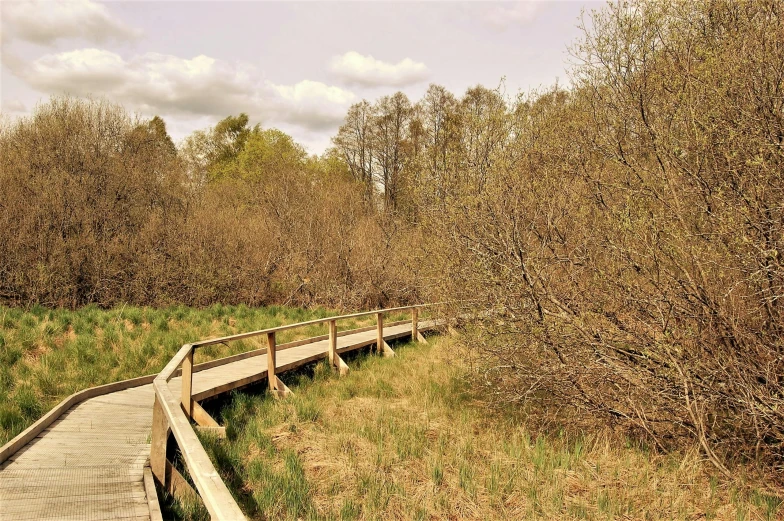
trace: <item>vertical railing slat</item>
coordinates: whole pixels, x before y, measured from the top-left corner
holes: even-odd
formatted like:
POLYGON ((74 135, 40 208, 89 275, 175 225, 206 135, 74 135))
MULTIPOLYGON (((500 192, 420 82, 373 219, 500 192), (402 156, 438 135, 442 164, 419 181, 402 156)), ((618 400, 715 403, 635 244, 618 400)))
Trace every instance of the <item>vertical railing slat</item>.
POLYGON ((166 469, 166 453, 169 435, 169 422, 156 393, 153 408, 151 438, 150 461, 150 467, 153 474, 163 486, 167 482, 166 469))
POLYGON ((339 368, 338 358, 337 351, 337 329, 336 320, 331 320, 329 323, 329 359, 330 365, 334 368, 339 368))
POLYGON ((381 355, 384 351, 383 347, 384 343, 383 330, 383 313, 380 312, 376 314, 377 320, 377 354, 381 355))
POLYGON ((182 366, 182 373, 181 377, 182 383, 182 387, 181 400, 183 408, 188 418, 192 417, 193 406, 192 393, 193 371, 194 348, 192 346, 187 356, 183 359, 182 366))
POLYGON ((269 388, 271 392, 277 389, 277 385, 275 369, 276 363, 276 342, 275 331, 267 333, 267 342, 268 346, 267 351, 267 356, 268 368, 267 373, 269 388))

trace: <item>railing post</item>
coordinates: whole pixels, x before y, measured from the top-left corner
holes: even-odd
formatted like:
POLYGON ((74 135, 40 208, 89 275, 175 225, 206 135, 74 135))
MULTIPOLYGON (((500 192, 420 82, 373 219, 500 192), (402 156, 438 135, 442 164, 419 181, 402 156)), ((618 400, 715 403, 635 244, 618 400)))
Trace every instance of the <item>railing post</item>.
POLYGON ((336 349, 337 345, 337 331, 336 320, 332 320, 328 322, 329 328, 329 362, 333 368, 339 368, 338 357, 336 349))
POLYGON ((165 412, 160 404, 157 392, 154 400, 153 411, 150 456, 150 467, 153 474, 160 484, 165 486, 167 481, 166 476, 166 453, 170 428, 165 412))
POLYGON ((377 352, 380 356, 384 351, 383 322, 383 314, 380 312, 376 313, 377 321, 377 352))
POLYGON ((412 342, 416 342, 418 339, 418 308, 413 306, 412 311, 412 331, 411 338, 412 342))
POLYGON ((191 419, 193 410, 192 390, 193 370, 194 347, 191 347, 187 356, 183 359, 181 375, 182 385, 181 400, 183 408, 187 417, 191 419))
POLYGON ((270 392, 277 390, 275 369, 276 361, 276 343, 275 332, 267 332, 267 345, 268 343, 267 354, 268 368, 267 373, 269 388, 270 392))

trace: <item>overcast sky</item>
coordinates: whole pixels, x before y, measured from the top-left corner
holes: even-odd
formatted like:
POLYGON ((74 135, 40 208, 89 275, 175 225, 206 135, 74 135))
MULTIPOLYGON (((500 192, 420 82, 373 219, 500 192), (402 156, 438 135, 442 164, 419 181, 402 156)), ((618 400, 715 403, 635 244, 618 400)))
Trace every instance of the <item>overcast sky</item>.
POLYGON ((229 114, 248 113, 253 123, 283 129, 314 153, 321 153, 329 144, 350 105, 365 98, 371 101, 400 89, 416 102, 430 83, 439 83, 458 95, 477 83, 494 89, 504 77, 508 95, 567 81, 568 46, 580 34, 577 27, 582 10, 600 7, 600 3, 586 1, 456 2, 230 2, 163 1, 97 2, 92 0, 29 2, 3 0, 0 4, 2 63, 0 70, 0 98, 3 114, 13 117, 30 113, 35 104, 57 93, 106 97, 143 116, 162 115, 176 141, 197 129, 208 127, 229 114))

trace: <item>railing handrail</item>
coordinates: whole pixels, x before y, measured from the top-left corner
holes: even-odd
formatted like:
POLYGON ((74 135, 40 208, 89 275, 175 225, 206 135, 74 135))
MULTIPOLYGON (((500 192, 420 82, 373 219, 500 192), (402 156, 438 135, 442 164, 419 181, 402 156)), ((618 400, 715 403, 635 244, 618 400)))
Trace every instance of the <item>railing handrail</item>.
POLYGON ((178 444, 189 471, 191 477, 212 519, 245 521, 246 518, 223 481, 220 477, 199 440, 188 418, 180 408, 180 403, 171 392, 166 381, 157 378, 152 382, 156 395, 156 404, 160 404, 162 411, 168 419, 168 425, 178 444))
MULTIPOLYGON (((416 331, 417 313, 418 309, 437 305, 436 303, 396 307, 322 318, 245 333, 198 341, 183 345, 153 381, 156 397, 153 415, 153 447, 151 452, 163 453, 163 462, 160 456, 155 458, 151 455, 151 465, 156 476, 165 475, 165 450, 165 439, 163 447, 156 447, 156 421, 164 420, 177 442, 194 483, 212 519, 229 520, 242 520, 246 519, 230 492, 216 470, 199 440, 189 419, 181 405, 182 399, 178 401, 171 392, 168 383, 184 361, 188 361, 187 372, 183 366, 183 379, 192 377, 193 355, 195 348, 264 335, 273 338, 272 353, 274 358, 274 333, 287 330, 377 314, 380 339, 382 326, 381 315, 397 311, 412 310, 414 326, 412 331, 416 331)), ((331 325, 331 349, 334 349, 334 329, 331 325)))
POLYGON ((196 341, 189 344, 195 348, 201 347, 239 340, 274 332, 279 332, 297 328, 326 323, 335 320, 340 320, 363 317, 380 313, 386 313, 409 310, 437 305, 435 302, 430 304, 422 304, 382 309, 328 317, 310 320, 293 324, 288 324, 260 330, 217 338, 196 341))

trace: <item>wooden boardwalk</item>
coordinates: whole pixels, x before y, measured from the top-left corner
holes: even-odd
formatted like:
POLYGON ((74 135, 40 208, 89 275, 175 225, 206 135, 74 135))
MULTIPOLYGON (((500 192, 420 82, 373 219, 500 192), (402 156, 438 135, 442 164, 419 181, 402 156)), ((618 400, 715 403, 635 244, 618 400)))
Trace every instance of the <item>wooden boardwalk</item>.
MULTIPOLYGON (((51 520, 74 521, 103 520, 157 520, 157 498, 149 498, 145 486, 145 473, 149 474, 149 466, 152 415, 155 392, 151 382, 87 399, 68 409, 33 439, 0 464, 0 520, 51 520)), ((258 355, 218 365, 193 374, 193 398, 197 401, 267 378, 267 354, 258 355)), ((329 340, 324 339, 278 351, 275 364, 277 374, 328 356, 329 340)), ((376 343, 378 333, 374 329, 337 337, 337 351, 341 353, 376 343)), ((412 330, 410 323, 383 327, 384 340, 410 336, 412 330)), ((181 394, 181 382, 178 376, 169 382, 170 391, 179 399, 181 394)), ((432 328, 432 323, 424 322, 419 325, 420 331, 432 328)))

